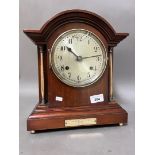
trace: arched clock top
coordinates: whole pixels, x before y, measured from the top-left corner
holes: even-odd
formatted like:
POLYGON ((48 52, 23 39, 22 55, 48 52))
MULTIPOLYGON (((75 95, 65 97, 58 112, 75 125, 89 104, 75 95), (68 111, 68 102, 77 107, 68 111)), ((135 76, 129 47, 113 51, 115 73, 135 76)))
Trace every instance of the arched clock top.
POLYGON ((56 15, 45 23, 40 30, 24 30, 24 32, 36 45, 47 44, 48 40, 53 33, 54 32, 60 27, 66 24, 71 23, 84 23, 94 27, 95 28, 100 31, 102 35, 103 35, 107 42, 109 47, 113 47, 115 46, 121 41, 126 38, 129 34, 127 33, 116 33, 112 26, 103 18, 96 14, 88 11, 82 10, 67 10, 56 15))

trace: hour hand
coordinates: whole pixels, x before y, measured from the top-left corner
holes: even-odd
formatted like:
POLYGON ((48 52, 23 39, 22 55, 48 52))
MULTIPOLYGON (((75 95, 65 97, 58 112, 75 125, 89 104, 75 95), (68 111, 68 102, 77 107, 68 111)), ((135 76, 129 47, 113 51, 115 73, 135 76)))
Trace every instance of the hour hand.
POLYGON ((68 51, 69 52, 70 52, 74 55, 75 55, 77 59, 78 55, 72 51, 72 49, 66 46, 66 47, 68 51))
POLYGON ((66 46, 67 50, 70 52, 72 52, 71 48, 70 48, 66 46))

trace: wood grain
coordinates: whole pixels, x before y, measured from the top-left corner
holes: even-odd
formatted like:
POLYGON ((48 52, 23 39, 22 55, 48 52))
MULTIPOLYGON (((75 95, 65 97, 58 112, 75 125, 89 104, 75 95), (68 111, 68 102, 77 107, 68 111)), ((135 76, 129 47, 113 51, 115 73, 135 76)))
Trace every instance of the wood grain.
POLYGON ((126 124, 127 122, 128 116, 127 112, 116 103, 112 102, 114 103, 109 103, 99 104, 91 106, 87 106, 70 108, 56 108, 42 107, 38 107, 38 105, 30 116, 27 121, 27 129, 28 131, 35 130, 43 130, 59 128, 65 128, 65 120, 73 119, 90 118, 96 118, 97 120, 97 124, 95 125, 104 125, 117 124, 121 123, 126 124))
POLYGON ((60 13, 55 16, 49 20, 44 24, 40 30, 24 30, 24 33, 36 44, 45 44, 47 43, 49 38, 59 27, 64 25, 68 23, 84 23, 92 26, 99 30, 106 39, 109 45, 111 46, 115 46, 121 41, 126 38, 129 34, 127 33, 116 33, 112 26, 103 18, 96 14, 85 10, 80 10, 76 9, 78 10, 68 10, 60 13))
POLYGON ((106 20, 99 16, 91 12, 83 10, 69 10, 61 13, 55 16, 49 20, 44 24, 40 30, 24 30, 24 33, 37 45, 38 51, 38 66, 39 88, 39 102, 36 106, 33 111, 28 118, 27 123, 27 130, 41 130, 59 128, 65 128, 64 124, 66 119, 70 119, 89 118, 93 117, 97 119, 97 125, 114 124, 123 123, 127 123, 127 112, 120 106, 115 102, 111 102, 109 98, 110 94, 110 63, 107 63, 106 69, 104 73, 98 81, 91 85, 86 87, 80 88, 75 88, 67 85, 63 83, 56 77, 54 73, 50 67, 49 60, 49 53, 52 46, 57 37, 62 33, 68 30, 73 29, 85 29, 90 31, 97 35, 104 44, 108 53, 108 60, 109 58, 109 50, 115 46, 121 41, 128 36, 128 33, 116 33, 112 27, 106 20), (104 101, 100 103, 94 104, 90 103, 90 96, 99 94, 104 94, 104 101), (64 97, 62 102, 60 102, 55 100, 56 96, 64 97), (40 93, 43 89, 41 89, 41 81, 44 82, 43 87, 44 85, 44 92, 40 93), (42 94, 44 94, 44 103, 42 100, 42 94), (39 49, 42 48, 42 56, 39 49), (41 64, 41 55, 43 60, 41 64), (43 72, 40 71, 43 66, 43 72), (44 79, 41 79, 43 75, 44 79))

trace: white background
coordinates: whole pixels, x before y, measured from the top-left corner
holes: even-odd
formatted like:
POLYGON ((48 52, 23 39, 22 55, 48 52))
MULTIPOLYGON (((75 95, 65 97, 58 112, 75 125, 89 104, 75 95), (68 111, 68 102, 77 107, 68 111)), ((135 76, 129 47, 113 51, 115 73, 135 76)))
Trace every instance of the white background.
MULTIPOLYGON (((155 105, 154 98, 155 76, 154 69, 155 65, 154 56, 155 58, 154 49, 154 36, 155 34, 154 29, 155 25, 154 20, 155 17, 153 16, 155 13, 153 1, 149 0, 144 2, 136 0, 136 64, 136 155, 155 154, 154 143, 155 135, 155 124, 154 126, 155 118, 154 113, 155 105)), ((1 114, 0 118, 1 124, 1 154, 18 154, 18 132, 19 128, 18 123, 18 106, 19 108, 18 101, 18 64, 19 52, 18 24, 18 15, 19 17, 18 8, 19 10, 18 2, 12 1, 5 1, 1 2, 1 14, 0 12, 1 20, 1 35, 0 39, 1 43, 1 59, 0 63, 1 75, 1 93, 1 114)))

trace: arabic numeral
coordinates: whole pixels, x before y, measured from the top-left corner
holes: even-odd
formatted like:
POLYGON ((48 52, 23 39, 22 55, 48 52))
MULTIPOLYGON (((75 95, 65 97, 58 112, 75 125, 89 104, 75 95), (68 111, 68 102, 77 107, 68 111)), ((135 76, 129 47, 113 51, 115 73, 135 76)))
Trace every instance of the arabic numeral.
POLYGON ((99 56, 95 58, 97 58, 97 61, 100 61, 101 59, 99 56))
POLYGON ((81 79, 81 78, 78 74, 77 79, 79 82, 81 79))
POLYGON ((95 98, 95 101, 100 101, 100 98, 95 98))
POLYGON ((90 73, 88 71, 87 75, 89 79, 90 77, 90 73))
POLYGON ((58 58, 61 62, 62 59, 62 56, 58 56, 58 58))
POLYGON ((69 71, 68 76, 70 79, 71 77, 71 73, 69 71))
POLYGON ((60 67, 62 72, 63 70, 64 72, 64 65, 63 65, 60 67))

